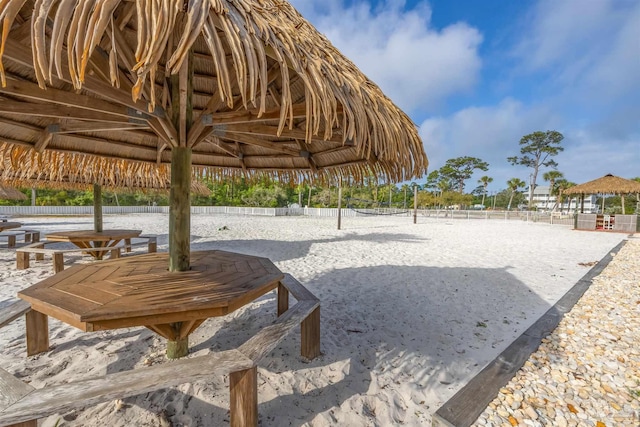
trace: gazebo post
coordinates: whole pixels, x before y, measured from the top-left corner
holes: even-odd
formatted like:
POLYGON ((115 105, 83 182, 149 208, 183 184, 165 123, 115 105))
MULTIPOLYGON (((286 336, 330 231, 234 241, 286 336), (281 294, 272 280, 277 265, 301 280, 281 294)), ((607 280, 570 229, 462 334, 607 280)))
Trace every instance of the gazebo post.
MULTIPOLYGON (((188 271, 190 267, 190 195, 192 159, 192 148, 188 146, 187 139, 193 120, 193 50, 191 50, 182 64, 178 73, 170 77, 172 112, 172 122, 178 132, 178 146, 172 148, 171 169, 171 180, 169 222, 169 271, 173 272, 188 271)), ((179 358, 188 355, 188 335, 168 342, 166 354, 168 358, 179 358)), ((181 330, 181 323, 169 324, 175 330, 181 330)), ((182 26, 186 21, 186 14, 182 13, 178 18, 182 20, 182 26)))
POLYGON ((102 200, 101 185, 97 184, 93 184, 93 194, 94 204, 93 208, 94 212, 94 232, 103 232, 102 200))
POLYGON ((622 215, 625 215, 625 203, 624 194, 621 193, 620 195, 621 197, 621 201, 622 215))

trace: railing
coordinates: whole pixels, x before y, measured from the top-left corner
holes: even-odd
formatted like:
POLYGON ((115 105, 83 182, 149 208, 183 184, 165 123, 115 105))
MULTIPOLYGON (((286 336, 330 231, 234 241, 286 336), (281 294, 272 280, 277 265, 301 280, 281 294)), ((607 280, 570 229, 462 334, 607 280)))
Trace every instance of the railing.
MULTIPOLYGON (((574 225, 573 215, 546 212, 512 211, 429 209, 420 209, 417 216, 440 220, 501 220, 505 221, 516 220, 566 225, 574 225)), ((264 216, 299 216, 322 217, 338 217, 338 208, 274 208, 252 207, 212 206, 191 206, 191 214, 214 214, 264 216)), ((0 206, 0 215, 28 216, 33 215, 93 215, 93 206, 0 206)), ((342 217, 393 216, 404 216, 409 217, 413 215, 413 209, 378 208, 374 209, 360 209, 342 208, 342 217)), ((104 206, 102 210, 104 215, 141 213, 139 214, 152 213, 169 214, 169 206, 104 206)))

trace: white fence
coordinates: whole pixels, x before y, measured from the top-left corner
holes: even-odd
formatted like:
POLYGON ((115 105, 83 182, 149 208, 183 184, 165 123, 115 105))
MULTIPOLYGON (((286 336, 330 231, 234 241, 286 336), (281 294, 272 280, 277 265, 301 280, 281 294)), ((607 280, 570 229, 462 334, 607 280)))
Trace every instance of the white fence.
MULTIPOLYGON (((547 213, 510 211, 449 210, 418 210, 418 218, 430 218, 436 220, 519 220, 529 222, 538 222, 554 224, 574 225, 574 216, 547 213)), ((263 216, 301 216, 324 217, 338 217, 338 208, 271 208, 249 207, 209 206, 191 206, 191 214, 217 214, 263 216)), ((82 215, 93 215, 93 206, 0 206, 0 215, 28 216, 37 215, 59 215, 63 216, 82 215)), ((103 215, 127 214, 136 213, 154 213, 169 214, 169 206, 103 206, 103 215)), ((342 217, 360 217, 386 215, 405 216, 409 217, 413 215, 413 210, 391 209, 355 209, 342 208, 342 217)))

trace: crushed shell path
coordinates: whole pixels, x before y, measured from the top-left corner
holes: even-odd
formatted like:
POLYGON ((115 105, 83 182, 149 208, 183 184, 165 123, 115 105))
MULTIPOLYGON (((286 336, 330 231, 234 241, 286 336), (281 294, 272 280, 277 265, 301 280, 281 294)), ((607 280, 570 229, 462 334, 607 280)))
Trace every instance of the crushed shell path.
POLYGON ((475 422, 474 426, 496 427, 527 426, 590 426, 597 427, 640 426, 640 236, 630 239, 602 272, 570 312, 566 314, 554 332, 542 340, 542 344, 475 422))

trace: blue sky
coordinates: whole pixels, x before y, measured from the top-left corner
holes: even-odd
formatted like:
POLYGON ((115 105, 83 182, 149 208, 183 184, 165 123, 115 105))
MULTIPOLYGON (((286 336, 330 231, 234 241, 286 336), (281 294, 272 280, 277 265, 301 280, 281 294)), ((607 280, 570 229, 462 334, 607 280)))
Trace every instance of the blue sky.
POLYGON ((489 171, 476 174, 467 184, 468 192, 475 187, 480 176, 486 174, 494 178, 489 190, 504 189, 509 178, 518 177, 528 182, 529 169, 508 165, 506 157, 519 154, 519 141, 522 136, 540 130, 557 130, 563 134, 565 151, 556 157, 558 168, 570 182, 582 183, 610 173, 628 178, 640 176, 640 1, 634 0, 410 0, 291 0, 293 4, 319 31, 323 33, 398 105, 409 114, 419 128, 430 162, 429 171, 440 168, 448 159, 463 156, 479 157, 490 164, 489 171))

